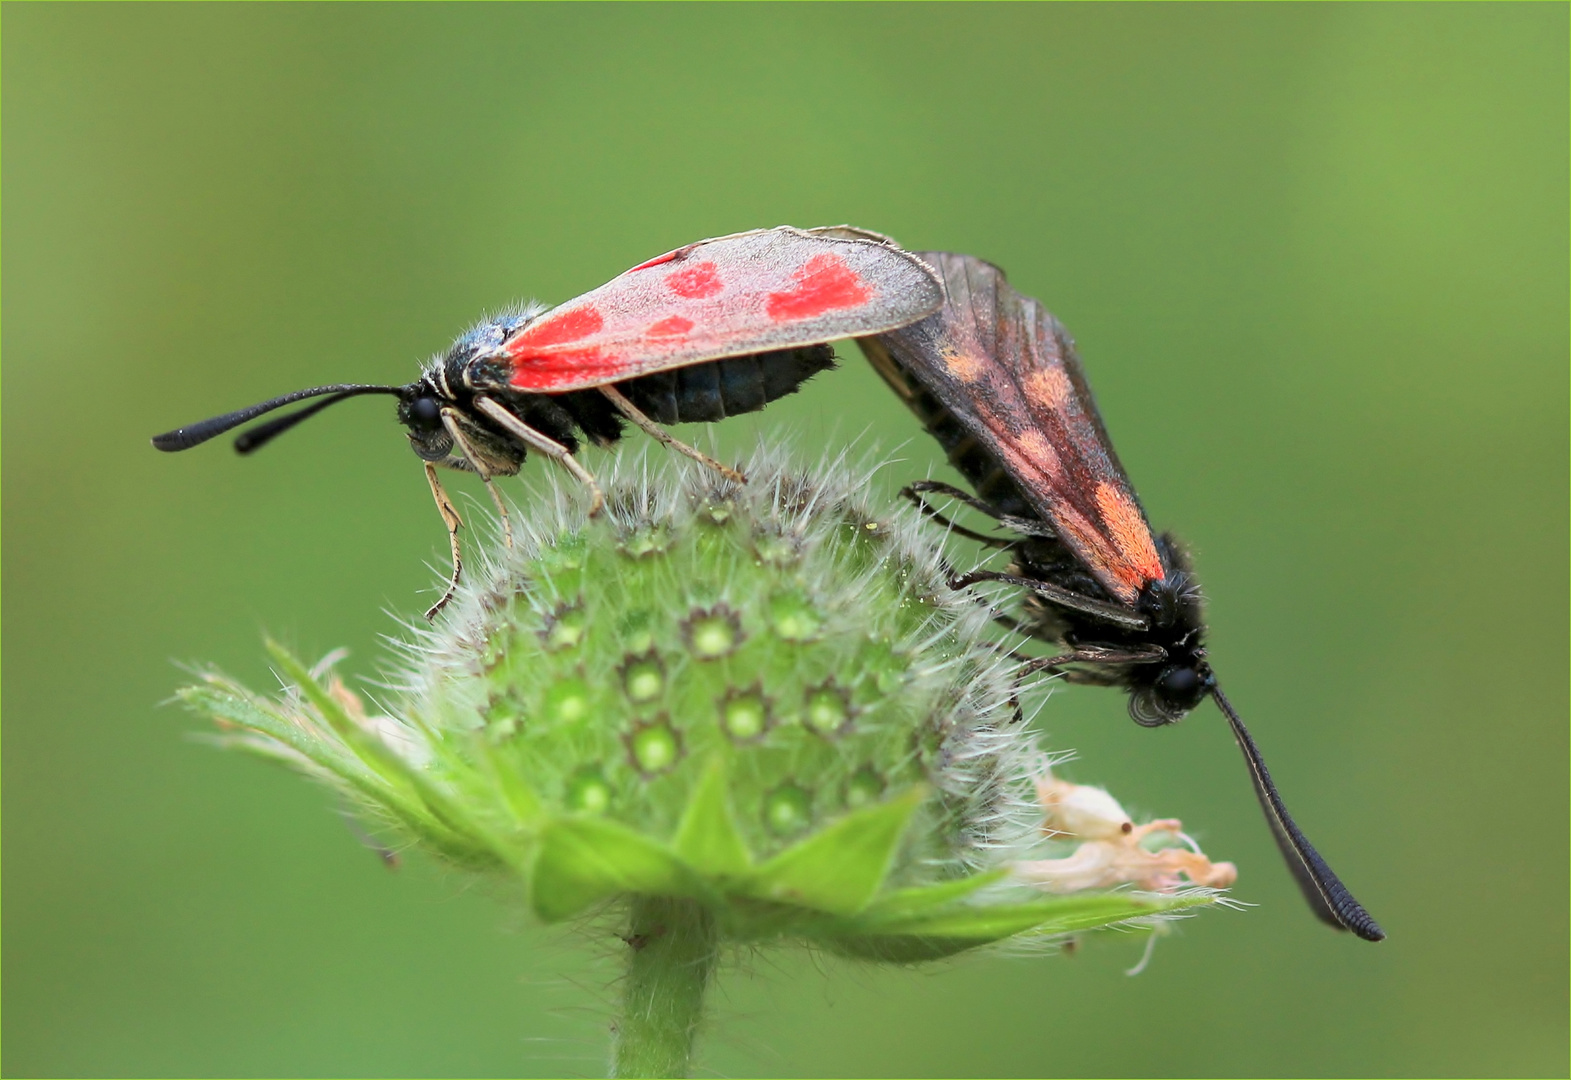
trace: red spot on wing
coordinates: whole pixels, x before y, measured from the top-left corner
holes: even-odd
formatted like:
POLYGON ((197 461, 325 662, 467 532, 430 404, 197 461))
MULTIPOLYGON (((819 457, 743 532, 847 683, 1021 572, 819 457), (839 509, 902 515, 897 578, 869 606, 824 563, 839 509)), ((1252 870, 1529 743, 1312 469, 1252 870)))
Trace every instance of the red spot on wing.
POLYGON ((531 324, 502 347, 513 366, 509 384, 520 390, 545 391, 571 382, 582 386, 586 377, 603 371, 609 374, 605 381, 613 381, 621 358, 598 346, 567 348, 559 347, 600 332, 604 325, 603 316, 592 304, 559 313, 550 313, 531 324))
POLYGON ((653 258, 630 269, 627 273, 632 273, 665 263, 673 260, 683 253, 688 248, 681 248, 653 258))
POLYGON ((665 283, 672 292, 681 297, 691 299, 701 299, 716 295, 724 288, 715 263, 711 262, 703 262, 672 273, 665 278, 665 283))
POLYGON ((767 314, 775 322, 795 321, 815 317, 829 311, 861 306, 871 298, 872 292, 838 254, 824 253, 813 257, 793 276, 798 284, 790 290, 769 294, 766 303, 767 314))
POLYGON ((563 349, 514 357, 512 374, 509 381, 513 388, 526 391, 547 392, 562 386, 597 385, 614 382, 625 375, 625 365, 619 356, 598 347, 563 349))
POLYGON ((687 334, 695 325, 692 321, 680 316, 672 316, 652 324, 646 331, 646 337, 674 337, 687 334))
POLYGON ((506 350, 515 360, 523 358, 536 348, 579 340, 603 329, 604 321, 599 311, 592 304, 559 313, 549 313, 529 325, 505 346, 506 350))

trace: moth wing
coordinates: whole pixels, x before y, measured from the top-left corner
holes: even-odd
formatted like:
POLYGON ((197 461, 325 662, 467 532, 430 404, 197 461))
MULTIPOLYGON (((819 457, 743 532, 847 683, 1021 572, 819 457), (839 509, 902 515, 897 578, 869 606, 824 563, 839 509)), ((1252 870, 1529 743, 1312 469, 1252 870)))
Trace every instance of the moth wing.
POLYGON ((1132 605, 1145 583, 1166 576, 1144 513, 1105 432, 1068 333, 1039 302, 1014 291, 998 268, 974 257, 945 253, 919 253, 943 277, 947 298, 942 310, 921 322, 880 335, 873 343, 875 353, 881 347, 951 413, 965 431, 1003 465, 1028 503, 1040 514, 1113 598, 1132 605))
POLYGON ((800 347, 887 331, 932 314, 944 301, 938 276, 922 261, 881 236, 842 226, 817 231, 780 227, 700 241, 645 262, 605 284, 538 317, 505 341, 498 350, 513 390, 562 392, 605 384, 644 374, 727 357, 800 347))

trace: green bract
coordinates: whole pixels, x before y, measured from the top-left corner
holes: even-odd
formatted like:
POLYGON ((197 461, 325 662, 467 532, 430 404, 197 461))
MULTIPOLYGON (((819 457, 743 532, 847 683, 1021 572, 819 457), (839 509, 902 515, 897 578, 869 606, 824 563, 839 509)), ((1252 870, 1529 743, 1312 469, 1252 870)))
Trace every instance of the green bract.
MULTIPOLYGON (((611 480, 605 514, 586 522, 570 489, 529 510, 514 547, 490 549, 435 629, 414 629, 389 716, 370 716, 338 679, 271 647, 291 691, 281 702, 261 698, 215 673, 181 695, 232 729, 226 740, 331 782, 374 817, 455 864, 518 881, 538 918, 555 923, 631 900, 630 944, 690 922, 710 944, 798 938, 855 957, 896 961, 928 960, 1025 933, 1037 937, 1091 929, 1210 901, 1211 894, 1088 893, 1051 897, 1007 881, 1009 865, 1038 840, 1043 819, 1031 786, 1042 757, 1020 719, 1009 663, 988 641, 989 608, 947 588, 937 529, 901 514, 873 514, 863 494, 867 478, 833 467, 807 476, 771 459, 753 463, 742 487, 692 467, 665 478, 611 480)), ((673 1064, 626 1064, 618 1068, 656 1072, 673 1064)))

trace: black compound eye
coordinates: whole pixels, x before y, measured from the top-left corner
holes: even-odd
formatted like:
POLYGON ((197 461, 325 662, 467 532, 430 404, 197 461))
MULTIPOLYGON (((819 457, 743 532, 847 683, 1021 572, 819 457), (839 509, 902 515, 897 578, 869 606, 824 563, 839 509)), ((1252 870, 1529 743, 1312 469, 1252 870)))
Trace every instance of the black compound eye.
POLYGON ((1164 672, 1158 680, 1158 686, 1163 695, 1169 699, 1184 700, 1194 696, 1201 685, 1200 675, 1195 669, 1188 667, 1173 667, 1164 672))
POLYGON ((411 422, 424 426, 434 426, 440 422, 441 408, 440 402, 436 398, 423 396, 415 399, 409 406, 409 415, 411 422))

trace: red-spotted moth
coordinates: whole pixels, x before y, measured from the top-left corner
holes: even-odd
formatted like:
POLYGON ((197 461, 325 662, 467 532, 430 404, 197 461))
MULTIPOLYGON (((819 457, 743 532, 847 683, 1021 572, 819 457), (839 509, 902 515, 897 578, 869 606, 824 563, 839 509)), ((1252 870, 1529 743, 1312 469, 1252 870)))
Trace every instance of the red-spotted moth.
POLYGON ((593 515, 603 500, 595 478, 576 459, 580 433, 601 446, 617 441, 625 419, 669 446, 739 481, 740 475, 668 435, 657 424, 714 420, 755 410, 795 390, 812 375, 834 365, 828 341, 891 331, 937 311, 943 300, 942 285, 929 266, 880 235, 844 226, 804 230, 784 226, 699 241, 640 264, 592 291, 550 310, 531 305, 485 321, 468 331, 409 385, 337 384, 302 390, 157 436, 152 445, 167 452, 188 449, 273 410, 309 398, 323 399, 241 433, 234 445, 246 454, 335 402, 366 394, 394 395, 413 450, 426 464, 427 478, 450 535, 454 566, 452 583, 427 616, 433 616, 452 595, 460 574, 459 517, 439 483, 435 464, 475 472, 503 511, 491 478, 516 473, 530 449, 557 460, 589 489, 593 515))

